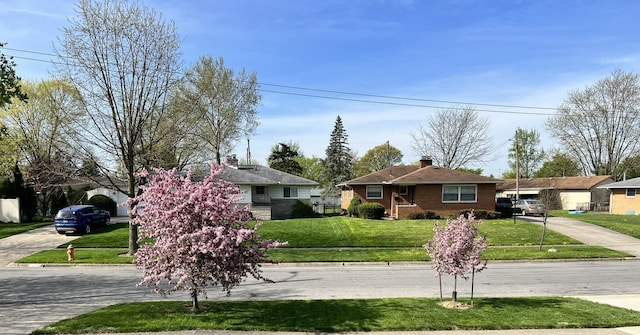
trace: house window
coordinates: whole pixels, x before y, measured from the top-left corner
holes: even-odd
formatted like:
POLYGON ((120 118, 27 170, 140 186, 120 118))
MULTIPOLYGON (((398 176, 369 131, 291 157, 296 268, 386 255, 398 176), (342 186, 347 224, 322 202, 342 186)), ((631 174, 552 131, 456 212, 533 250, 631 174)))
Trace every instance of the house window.
POLYGON ((255 186, 255 191, 257 195, 264 195, 265 193, 265 186, 255 186))
POLYGON ((285 187, 283 188, 284 192, 284 197, 287 198, 297 198, 298 196, 298 188, 296 187, 285 187))
POLYGON ((442 202, 477 202, 477 185, 447 185, 443 187, 443 191, 442 202))
POLYGON ((626 189, 626 197, 629 198, 635 198, 636 196, 636 189, 626 189))
POLYGON ((399 189, 398 191, 399 195, 407 195, 408 193, 408 186, 401 185, 400 187, 399 185, 399 189))
POLYGON ((382 199, 383 197, 383 190, 382 186, 367 186, 366 193, 366 198, 369 199, 382 199))

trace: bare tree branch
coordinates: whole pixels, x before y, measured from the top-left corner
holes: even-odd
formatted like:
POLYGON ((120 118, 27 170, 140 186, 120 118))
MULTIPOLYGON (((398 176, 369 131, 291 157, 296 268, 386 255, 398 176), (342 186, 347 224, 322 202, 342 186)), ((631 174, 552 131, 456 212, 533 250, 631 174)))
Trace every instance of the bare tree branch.
POLYGON ((430 156, 438 166, 453 169, 463 167, 470 164, 486 162, 492 160, 491 154, 495 151, 488 131, 489 123, 487 119, 481 119, 473 106, 467 106, 459 108, 444 109, 440 110, 428 120, 427 125, 420 125, 415 133, 410 134, 413 140, 412 148, 422 156, 430 156))

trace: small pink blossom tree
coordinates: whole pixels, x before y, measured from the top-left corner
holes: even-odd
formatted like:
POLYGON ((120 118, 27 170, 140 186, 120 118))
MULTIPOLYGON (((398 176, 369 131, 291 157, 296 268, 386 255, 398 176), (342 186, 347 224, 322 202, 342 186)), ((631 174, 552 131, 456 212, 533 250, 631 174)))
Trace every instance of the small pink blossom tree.
POLYGON ((267 262, 266 251, 284 244, 279 242, 260 238, 257 231, 261 223, 251 226, 252 216, 249 208, 239 206, 236 201, 241 191, 238 187, 217 177, 224 167, 211 164, 211 175, 200 182, 192 182, 191 170, 184 176, 178 176, 175 170, 154 169, 154 173, 142 172, 139 176, 148 179, 147 185, 141 186, 143 193, 137 197, 129 200, 127 204, 133 204, 134 216, 131 223, 139 225, 140 231, 139 241, 142 245, 137 252, 134 264, 143 270, 143 276, 139 286, 153 286, 155 292, 164 295, 181 290, 190 292, 193 310, 199 309, 198 298, 200 294, 206 296, 206 285, 219 286, 227 293, 249 275, 261 280, 270 281, 261 274, 260 263, 267 262))
MULTIPOLYGON (((432 260, 432 267, 437 273, 440 279, 440 297, 442 301, 442 287, 441 276, 444 274, 454 276, 454 289, 452 297, 454 302, 457 301, 457 278, 460 277, 466 280, 468 279, 467 273, 472 271, 472 278, 475 273, 483 270, 486 266, 486 261, 481 261, 481 256, 483 252, 487 247, 486 237, 482 236, 478 236, 478 226, 480 222, 475 220, 475 216, 472 211, 466 218, 464 214, 453 220, 448 220, 446 226, 441 226, 438 221, 434 226, 434 235, 433 239, 423 246, 432 260)), ((473 279, 472 281, 472 302, 473 300, 473 279)))

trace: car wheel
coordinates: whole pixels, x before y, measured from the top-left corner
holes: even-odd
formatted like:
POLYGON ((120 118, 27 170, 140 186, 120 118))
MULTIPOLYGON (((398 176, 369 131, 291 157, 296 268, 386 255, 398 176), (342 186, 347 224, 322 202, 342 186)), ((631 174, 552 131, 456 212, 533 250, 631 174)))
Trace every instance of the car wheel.
POLYGON ((521 214, 522 216, 526 216, 526 210, 524 209, 522 209, 521 214))
POLYGON ((57 231, 57 233, 61 235, 65 235, 65 232, 63 231, 57 231))
POLYGON ((88 222, 85 226, 85 230, 84 233, 86 234, 90 234, 91 230, 91 227, 89 223, 88 222))
POLYGON ((105 225, 110 225, 110 217, 107 217, 105 220, 105 225))

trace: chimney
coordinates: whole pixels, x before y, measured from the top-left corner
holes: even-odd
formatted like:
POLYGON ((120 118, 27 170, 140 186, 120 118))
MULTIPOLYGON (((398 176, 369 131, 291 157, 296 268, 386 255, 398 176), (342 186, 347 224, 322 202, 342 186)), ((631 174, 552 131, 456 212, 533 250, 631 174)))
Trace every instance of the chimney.
POLYGON ((236 155, 237 154, 234 154, 226 156, 226 164, 229 166, 237 168, 238 166, 239 161, 236 155))
POLYGON ((432 159, 428 156, 422 156, 420 160, 420 168, 423 168, 427 166, 431 166, 432 164, 432 159))

